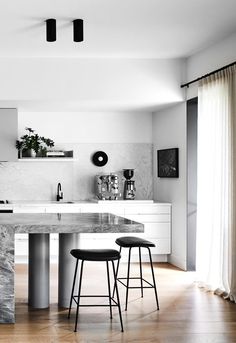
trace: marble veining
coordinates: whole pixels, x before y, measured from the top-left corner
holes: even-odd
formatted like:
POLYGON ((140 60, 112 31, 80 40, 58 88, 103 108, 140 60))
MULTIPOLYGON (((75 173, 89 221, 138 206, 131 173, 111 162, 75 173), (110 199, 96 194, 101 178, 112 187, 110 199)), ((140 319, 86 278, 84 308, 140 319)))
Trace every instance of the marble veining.
POLYGON ((74 161, 68 162, 63 160, 50 162, 46 161, 36 162, 33 161, 29 162, 24 161, 18 162, 6 162, 0 163, 0 199, 17 200, 56 200, 56 186, 58 182, 61 182, 64 195, 64 200, 89 200, 95 197, 95 174, 115 172, 120 176, 120 189, 122 194, 123 180, 122 170, 126 168, 135 168, 135 173, 134 178, 136 182, 136 199, 153 199, 153 144, 145 143, 78 143, 72 144, 64 143, 57 148, 74 151, 74 161), (109 157, 108 162, 104 167, 96 167, 91 161, 91 157, 94 152, 100 150, 105 151, 109 157))
POLYGON ((10 227, 8 228, 0 224, 0 323, 9 323, 14 321, 14 306, 15 308, 14 301, 14 230, 10 227))
POLYGON ((84 213, 62 214, 16 214, 0 214, 0 323, 14 323, 15 319, 14 277, 14 237, 15 233, 104 233, 119 232, 123 233, 134 232, 144 232, 144 225, 128 219, 108 213, 84 213))

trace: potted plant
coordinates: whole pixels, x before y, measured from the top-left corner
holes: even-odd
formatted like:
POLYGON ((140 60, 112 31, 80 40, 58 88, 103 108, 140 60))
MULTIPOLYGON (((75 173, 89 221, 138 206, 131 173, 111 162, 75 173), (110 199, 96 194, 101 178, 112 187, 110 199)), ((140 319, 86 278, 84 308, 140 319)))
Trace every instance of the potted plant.
POLYGON ((44 136, 39 136, 32 128, 26 127, 27 134, 24 135, 19 138, 21 139, 16 141, 16 148, 18 149, 20 158, 22 157, 22 153, 28 157, 36 157, 36 155, 40 157, 42 157, 46 156, 47 147, 53 147, 54 145, 54 141, 48 138, 42 137, 44 136))

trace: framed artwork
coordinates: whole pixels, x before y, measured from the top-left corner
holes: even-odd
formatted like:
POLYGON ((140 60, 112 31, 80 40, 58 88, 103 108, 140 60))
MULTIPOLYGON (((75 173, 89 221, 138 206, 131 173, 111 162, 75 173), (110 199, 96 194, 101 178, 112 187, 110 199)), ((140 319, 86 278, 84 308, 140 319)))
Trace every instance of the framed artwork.
POLYGON ((158 177, 171 178, 177 178, 179 177, 179 173, 178 152, 179 148, 171 148, 169 149, 157 150, 157 161, 158 165, 157 167, 158 173, 158 177))

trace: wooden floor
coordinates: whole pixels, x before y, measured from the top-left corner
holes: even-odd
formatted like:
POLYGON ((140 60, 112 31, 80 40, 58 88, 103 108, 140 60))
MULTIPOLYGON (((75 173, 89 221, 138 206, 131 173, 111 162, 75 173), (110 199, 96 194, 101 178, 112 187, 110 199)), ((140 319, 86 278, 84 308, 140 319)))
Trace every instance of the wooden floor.
MULTIPOLYGON (((154 293, 152 289, 146 290, 141 300, 139 290, 131 290, 128 311, 124 312, 124 286, 119 286, 122 303, 122 312, 125 332, 121 334, 117 308, 114 309, 114 317, 112 322, 109 318, 109 308, 81 308, 78 326, 80 331, 73 333, 74 323, 74 310, 70 320, 67 319, 67 310, 57 308, 57 265, 51 265, 51 302, 50 309, 44 310, 32 310, 27 307, 27 265, 16 265, 16 324, 0 324, 0 342, 9 343, 44 343, 69 342, 73 343, 112 342, 122 342, 189 343, 205 343, 212 342, 217 343, 236 342, 236 305, 224 300, 217 296, 199 289, 193 282, 193 274, 181 271, 167 264, 155 264, 155 273, 158 284, 158 290, 160 305, 160 311, 156 311, 154 293)), ((89 264, 85 265, 85 276, 83 282, 84 290, 95 292, 106 292, 105 274, 105 266, 97 263, 89 264), (93 277, 92 288, 89 284, 89 277, 93 277)), ((149 267, 145 264, 144 271, 145 277, 149 279, 149 267)), ((134 264, 131 269, 138 272, 138 265, 134 264)), ((121 269, 125 272, 125 265, 121 264, 121 269)))

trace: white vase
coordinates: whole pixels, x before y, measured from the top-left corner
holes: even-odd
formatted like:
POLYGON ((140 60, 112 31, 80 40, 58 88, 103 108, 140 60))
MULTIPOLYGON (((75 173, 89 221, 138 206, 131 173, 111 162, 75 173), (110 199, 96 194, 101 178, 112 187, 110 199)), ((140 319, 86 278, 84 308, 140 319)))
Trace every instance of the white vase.
POLYGON ((36 156, 36 152, 32 149, 30 149, 30 154, 32 158, 35 158, 36 156))

